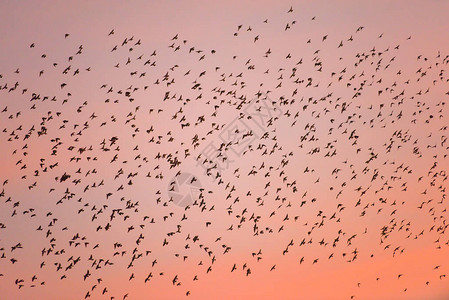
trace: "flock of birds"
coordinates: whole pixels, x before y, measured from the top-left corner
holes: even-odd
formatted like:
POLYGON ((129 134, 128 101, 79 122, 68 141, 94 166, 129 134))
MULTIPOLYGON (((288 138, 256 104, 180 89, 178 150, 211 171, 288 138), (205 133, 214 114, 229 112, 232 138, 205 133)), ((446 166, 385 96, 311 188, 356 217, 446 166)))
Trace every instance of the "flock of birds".
MULTIPOLYGON (((237 44, 246 48, 229 57, 216 48, 206 50, 176 34, 160 49, 145 49, 145 37, 123 36, 118 28, 105 33, 103 58, 89 62, 89 45, 80 44, 63 57, 42 52, 45 47, 36 40, 29 45, 29 52, 43 67, 32 74, 26 66, 19 66, 14 70, 0 70, 1 157, 10 163, 0 173, 0 286, 15 286, 18 295, 26 290, 55 286, 64 281, 81 282, 80 298, 133 299, 133 288, 124 291, 108 282, 110 274, 120 274, 132 284, 137 282, 149 285, 166 280, 188 297, 196 281, 214 271, 235 272, 250 276, 255 272, 276 272, 276 257, 296 256, 298 269, 304 264, 354 263, 360 257, 375 259, 380 252, 396 257, 423 243, 441 250, 449 245, 446 196, 448 143, 446 99, 448 55, 417 55, 413 64, 401 68, 401 48, 412 36, 389 46, 383 34, 371 38, 361 25, 345 38, 328 35, 295 40, 289 48, 273 45, 263 37, 266 29, 277 30, 279 37, 293 35, 299 21, 292 6, 286 12, 282 29, 271 25, 270 19, 261 20, 259 24, 240 24, 230 34, 237 44), (183 206, 176 205, 169 196, 177 187, 168 182, 184 173, 191 173, 190 181, 200 180, 201 184, 193 202, 183 206), (235 251, 248 258, 227 265, 227 258, 235 251), (364 38, 377 45, 362 50, 364 38), (267 251, 274 251, 275 255, 263 260, 267 251), (175 272, 173 264, 189 270, 175 272), (21 81, 24 73, 32 82, 21 81)), ((443 265, 431 266, 440 280, 447 280, 443 265)), ((67 32, 60 43, 71 43, 72 36, 67 32)), ((314 17, 306 21, 312 26, 318 20, 314 17)), ((358 298, 355 288, 350 298, 358 298)), ((398 272, 398 280, 407 275, 398 272)))

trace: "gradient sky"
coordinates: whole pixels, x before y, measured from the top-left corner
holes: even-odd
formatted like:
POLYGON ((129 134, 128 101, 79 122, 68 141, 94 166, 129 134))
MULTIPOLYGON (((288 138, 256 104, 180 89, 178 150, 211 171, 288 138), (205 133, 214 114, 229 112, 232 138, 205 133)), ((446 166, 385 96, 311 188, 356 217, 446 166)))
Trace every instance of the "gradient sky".
POLYGON ((447 1, 229 1, 0 1, 0 215, 0 299, 83 299, 87 294, 93 299, 184 299, 449 299, 447 216, 447 126, 449 26, 447 1), (213 158, 209 177, 202 165, 209 150, 225 145, 220 158, 213 158), (201 190, 193 192, 179 181, 178 172, 196 178, 201 190), (170 191, 174 179, 183 190, 170 191), (186 194, 188 204, 188 208, 178 203, 186 194))

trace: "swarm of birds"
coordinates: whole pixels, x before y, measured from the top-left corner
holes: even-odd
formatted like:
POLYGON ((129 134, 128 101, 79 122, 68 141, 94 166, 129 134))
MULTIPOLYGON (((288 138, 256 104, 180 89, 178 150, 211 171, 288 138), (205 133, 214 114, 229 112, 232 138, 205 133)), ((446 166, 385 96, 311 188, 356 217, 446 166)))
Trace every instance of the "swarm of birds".
MULTIPOLYGON (((411 37, 392 42, 386 34, 370 35, 362 25, 346 35, 297 36, 288 49, 264 40, 264 31, 274 30, 282 37, 294 34, 298 22, 319 22, 316 18, 298 21, 295 8, 291 7, 284 12, 285 26, 279 27, 266 18, 255 24, 238 24, 228 34, 246 48, 242 55, 236 47, 230 56, 220 51, 220 47, 205 49, 179 34, 168 37, 166 45, 150 48, 145 37, 123 35, 117 27, 105 33, 104 55, 87 66, 82 58, 91 47, 67 33, 61 39, 60 44, 68 43, 72 49, 61 57, 43 52, 45 46, 36 41, 29 45, 28 54, 40 62, 38 71, 21 65, 11 72, 0 69, 0 154, 10 162, 0 173, 0 286, 16 285, 19 294, 30 288, 39 296, 41 289, 68 281, 79 287, 73 293, 80 298, 109 299, 132 299, 137 285, 151 286, 166 281, 186 297, 193 296, 196 282, 214 272, 242 273, 246 279, 257 272, 276 272, 285 256, 293 256, 297 262, 294 268, 338 262, 351 263, 385 254, 397 258, 418 245, 447 250, 449 243, 446 200, 448 141, 446 102, 449 96, 447 70, 449 56, 437 52, 432 57, 417 53, 414 70, 402 59, 401 45, 408 43, 411 37), (126 290, 114 285, 114 275, 128 282, 126 290), (107 64, 108 73, 97 72, 97 65, 107 64), (373 41, 374 47, 363 48, 365 40, 373 41), (33 82, 21 81, 25 73, 33 82), (240 254, 232 261, 234 250, 240 254), (186 271, 177 272, 174 265, 186 271)), ((438 280, 446 280, 447 265, 430 266, 438 280)), ((408 275, 398 270, 397 281, 408 275)), ((356 287, 350 297, 358 297, 356 287)), ((431 286, 433 277, 424 283, 431 286)))

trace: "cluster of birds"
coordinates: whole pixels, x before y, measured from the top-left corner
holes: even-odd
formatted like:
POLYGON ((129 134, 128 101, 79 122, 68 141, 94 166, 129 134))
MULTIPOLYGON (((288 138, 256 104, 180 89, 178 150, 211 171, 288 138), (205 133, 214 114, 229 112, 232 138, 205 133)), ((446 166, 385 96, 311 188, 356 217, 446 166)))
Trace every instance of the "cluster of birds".
MULTIPOLYGON (((64 59, 56 60, 36 41, 29 45, 30 54, 41 60, 43 68, 32 74, 22 66, 12 71, 0 70, 1 155, 12 165, 0 173, 0 286, 15 286, 20 293, 27 289, 58 285, 58 281, 82 282, 81 298, 125 299, 134 295, 132 289, 125 291, 107 283, 109 274, 125 274, 126 280, 146 284, 166 280, 188 297, 196 281, 214 271, 224 269, 250 276, 255 272, 276 271, 275 257, 264 259, 265 248, 275 247, 279 256, 296 256, 297 266, 342 262, 353 263, 360 257, 373 258, 386 253, 396 258, 417 245, 428 244, 438 249, 449 246, 446 197, 448 142, 446 101, 448 55, 416 55, 416 70, 401 66, 401 48, 411 37, 390 46, 382 34, 375 36, 376 46, 364 49, 363 39, 373 40, 361 25, 344 39, 327 35, 303 39, 301 47, 270 46, 263 33, 271 24, 268 18, 257 24, 240 24, 230 35, 248 47, 230 57, 220 54, 220 48, 204 49, 176 34, 160 49, 145 49, 145 37, 120 36, 118 28, 107 32, 103 62, 110 63, 106 70, 89 63, 89 45, 77 45, 64 59), (168 196, 176 188, 168 183, 185 172, 195 174, 201 181, 198 196, 188 205, 180 207, 168 196), (223 262, 234 250, 249 258, 227 265, 223 262), (172 270, 175 265, 186 266, 187 272, 172 270), (24 74, 40 84, 21 81, 24 74)), ((298 21, 292 6, 285 14, 286 25, 278 29, 279 37, 293 35, 298 21)), ((445 280, 444 265, 430 266, 441 280, 445 280)), ((69 43, 73 36, 66 33, 61 42, 69 43)), ((318 22, 314 16, 307 22, 318 22)), ((406 274, 398 273, 398 281, 406 274)))

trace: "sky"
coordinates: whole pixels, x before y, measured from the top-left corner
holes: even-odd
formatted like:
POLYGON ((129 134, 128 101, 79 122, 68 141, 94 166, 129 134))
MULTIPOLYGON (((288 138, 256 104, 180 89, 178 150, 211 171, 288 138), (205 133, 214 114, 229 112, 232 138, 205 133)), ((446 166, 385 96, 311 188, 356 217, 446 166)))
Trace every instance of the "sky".
POLYGON ((447 119, 449 45, 447 41, 449 2, 443 1, 228 1, 0 1, 0 272, 0 299, 448 299, 449 293, 447 214, 447 119))

